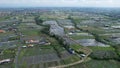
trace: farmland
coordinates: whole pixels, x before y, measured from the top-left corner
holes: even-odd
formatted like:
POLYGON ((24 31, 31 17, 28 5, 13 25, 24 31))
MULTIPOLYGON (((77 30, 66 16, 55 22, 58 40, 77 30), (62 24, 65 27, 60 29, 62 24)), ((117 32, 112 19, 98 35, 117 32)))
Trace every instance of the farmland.
MULTIPOLYGON (((27 9, 17 10, 13 12, 9 15, 6 17, 5 15, 2 19, 0 16, 0 64, 0 68, 119 68, 120 64, 119 59, 120 61, 120 19, 110 16, 106 13, 107 14, 103 14, 100 12, 96 13, 92 11, 93 12, 89 12, 90 10, 89 11, 81 8, 75 8, 77 9, 72 8, 62 9, 64 8, 59 9, 55 8, 45 9, 34 9, 30 8, 32 9, 27 9)), ((114 11, 113 14, 115 14, 114 11)))

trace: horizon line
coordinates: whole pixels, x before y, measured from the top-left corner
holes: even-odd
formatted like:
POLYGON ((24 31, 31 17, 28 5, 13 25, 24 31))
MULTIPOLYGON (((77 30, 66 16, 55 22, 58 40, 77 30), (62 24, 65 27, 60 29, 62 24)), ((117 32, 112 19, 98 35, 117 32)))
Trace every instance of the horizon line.
POLYGON ((120 7, 97 7, 93 6, 95 7, 91 6, 92 7, 84 6, 37 6, 39 7, 35 6, 19 6, 15 7, 11 6, 10 7, 4 6, 6 7, 1 6, 3 7, 0 7, 1 8, 120 8, 120 7))

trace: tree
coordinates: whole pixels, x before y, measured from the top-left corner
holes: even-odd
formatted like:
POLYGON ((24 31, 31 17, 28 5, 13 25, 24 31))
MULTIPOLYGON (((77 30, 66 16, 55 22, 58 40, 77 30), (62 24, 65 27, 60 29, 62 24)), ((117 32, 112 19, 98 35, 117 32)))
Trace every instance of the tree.
POLYGON ((42 18, 41 20, 39 16, 37 16, 36 18, 35 16, 35 21, 37 25, 42 25, 43 21, 42 18))

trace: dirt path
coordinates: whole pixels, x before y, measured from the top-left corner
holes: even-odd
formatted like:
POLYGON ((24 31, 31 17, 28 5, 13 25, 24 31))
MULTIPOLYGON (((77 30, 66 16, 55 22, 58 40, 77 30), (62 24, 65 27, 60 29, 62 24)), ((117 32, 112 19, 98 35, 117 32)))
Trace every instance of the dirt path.
POLYGON ((76 62, 64 65, 61 65, 53 67, 48 67, 51 68, 62 68, 69 67, 74 65, 79 64, 85 61, 87 58, 91 53, 91 52, 87 54, 83 59, 76 62))
POLYGON ((14 60, 15 64, 15 68, 18 68, 18 57, 20 53, 21 49, 21 47, 18 47, 18 50, 15 57, 15 62, 14 60))

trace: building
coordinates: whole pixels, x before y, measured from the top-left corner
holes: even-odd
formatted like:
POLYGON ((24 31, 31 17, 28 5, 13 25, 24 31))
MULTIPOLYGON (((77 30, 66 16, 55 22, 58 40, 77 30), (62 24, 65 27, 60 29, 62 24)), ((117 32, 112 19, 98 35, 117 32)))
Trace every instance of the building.
POLYGON ((7 31, 1 30, 0 29, 0 33, 5 33, 7 31))
POLYGON ((10 59, 3 59, 5 60, 0 60, 0 64, 5 63, 7 63, 11 61, 10 59))

